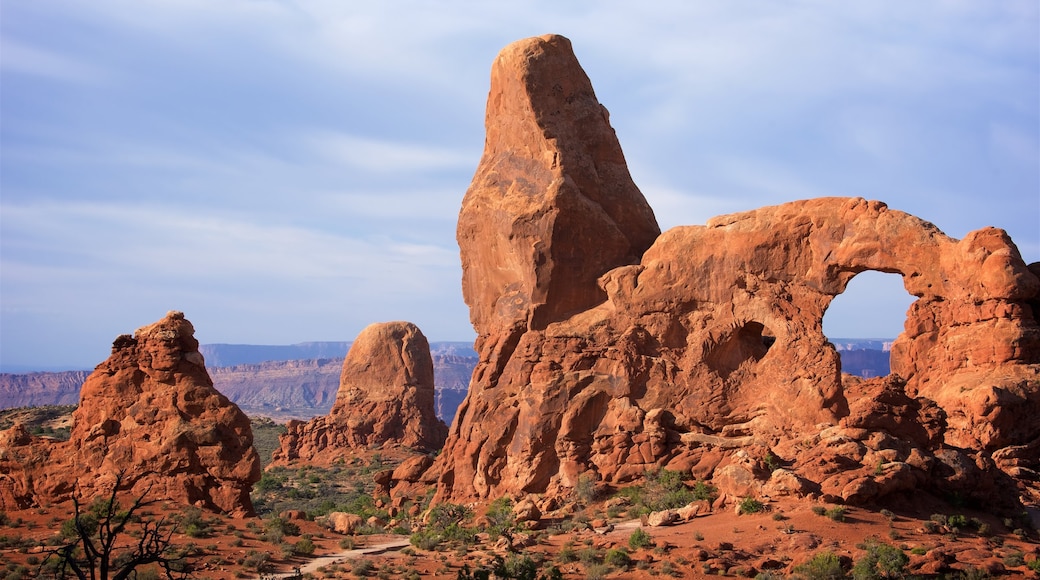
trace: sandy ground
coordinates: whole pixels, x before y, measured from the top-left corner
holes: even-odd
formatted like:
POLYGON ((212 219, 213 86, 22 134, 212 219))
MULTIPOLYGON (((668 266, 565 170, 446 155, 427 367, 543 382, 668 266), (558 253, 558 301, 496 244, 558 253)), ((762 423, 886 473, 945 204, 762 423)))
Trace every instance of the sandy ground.
MULTIPOLYGON (((631 520, 611 522, 612 528, 585 529, 552 535, 546 530, 516 536, 522 540, 510 550, 497 538, 480 545, 463 548, 445 547, 443 552, 413 549, 404 535, 355 536, 352 550, 339 547, 344 537, 308 521, 298 521, 302 534, 310 534, 316 547, 314 557, 287 556, 282 547, 265 541, 260 520, 213 517, 210 533, 198 538, 175 533, 171 541, 178 546, 194 545, 195 577, 210 579, 258 578, 256 571, 247 561, 251 554, 268 553, 274 578, 291 578, 296 568, 313 578, 357 578, 353 570, 358 561, 366 561, 369 577, 455 579, 465 564, 472 570, 488 564, 496 553, 506 558, 524 556, 557 566, 565 578, 589 578, 590 562, 561 554, 597 553, 601 556, 609 550, 626 550, 632 562, 626 568, 598 569, 599 578, 657 578, 752 577, 764 571, 781 577, 822 551, 831 551, 849 564, 863 557, 865 542, 876 541, 897 547, 910 557, 908 571, 924 579, 976 567, 1003 578, 1037 578, 1025 564, 1040 557, 1036 533, 1007 527, 1002 517, 977 510, 957 509, 935 502, 894 509, 894 513, 861 508, 847 508, 844 521, 835 521, 812 511, 821 506, 802 499, 769 503, 765 512, 739 516, 731 506, 678 525, 643 529, 651 535, 653 546, 630 550, 628 539, 642 523, 631 520), (985 529, 954 529, 930 525, 934 513, 975 518, 985 529)), ((7 522, 0 527, 0 569, 22 566, 34 572, 47 550, 38 544, 53 540, 69 514, 67 509, 51 507, 7 513, 7 522)), ((296 536, 283 538, 290 543, 300 540, 296 536)))

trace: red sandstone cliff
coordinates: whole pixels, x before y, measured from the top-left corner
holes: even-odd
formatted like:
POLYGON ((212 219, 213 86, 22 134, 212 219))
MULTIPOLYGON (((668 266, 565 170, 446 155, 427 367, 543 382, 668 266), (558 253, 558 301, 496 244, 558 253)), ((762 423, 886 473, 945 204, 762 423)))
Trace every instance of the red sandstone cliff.
POLYGON ((439 477, 439 498, 463 501, 529 493, 566 496, 582 474, 611 485, 631 481, 655 465, 690 470, 731 493, 821 493, 830 500, 867 501, 902 490, 924 488, 1010 501, 1040 499, 1040 333, 1035 312, 1040 284, 1003 230, 984 228, 956 241, 923 220, 866 199, 828 198, 797 202, 716 218, 704 226, 677 227, 659 236, 652 213, 628 174, 613 131, 566 39, 547 35, 506 46, 492 67, 484 154, 462 205, 458 228, 465 296, 478 337, 479 364, 444 449, 429 472, 439 477), (892 353, 892 376, 844 386, 836 352, 821 331, 824 311, 854 275, 867 269, 900 274, 909 293, 917 297, 892 353), (780 458, 787 468, 770 473, 761 463, 768 453, 780 458))
POLYGON ((69 442, 57 442, 33 439, 18 426, 0 434, 0 509, 14 509, 69 499, 73 495, 90 498, 119 472, 125 472, 123 482, 135 492, 197 505, 216 511, 240 514, 253 513, 249 492, 260 476, 260 461, 252 445, 252 434, 248 418, 212 386, 190 322, 180 312, 171 312, 162 320, 116 339, 109 359, 99 365, 82 386, 69 442))

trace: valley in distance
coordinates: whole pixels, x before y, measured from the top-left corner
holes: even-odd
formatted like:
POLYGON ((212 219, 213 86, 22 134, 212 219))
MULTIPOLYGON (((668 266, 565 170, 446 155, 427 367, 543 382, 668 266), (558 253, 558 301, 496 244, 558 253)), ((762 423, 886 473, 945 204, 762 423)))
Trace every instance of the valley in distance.
MULTIPOLYGON (((290 419, 307 419, 328 413, 334 403, 343 362, 352 341, 308 342, 289 345, 210 344, 199 346, 215 388, 252 417, 266 417, 282 423, 290 419)), ((0 410, 29 407, 77 405, 80 389, 90 370, 70 370, 14 373, 0 373, 0 410)), ((435 405, 437 416, 446 423, 450 424, 467 391, 470 378, 479 358, 469 342, 431 342, 436 392, 435 405)), ((832 340, 841 357, 843 372, 865 378, 883 376, 889 374, 889 354, 891 339, 836 338, 832 340)))

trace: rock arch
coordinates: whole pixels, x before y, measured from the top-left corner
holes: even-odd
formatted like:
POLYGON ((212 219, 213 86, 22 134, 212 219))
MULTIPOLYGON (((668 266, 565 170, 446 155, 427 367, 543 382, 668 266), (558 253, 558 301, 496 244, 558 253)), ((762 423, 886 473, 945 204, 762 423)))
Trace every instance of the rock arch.
MULTIPOLYGON (((740 446, 796 453, 796 445, 826 430, 851 439, 863 405, 842 390, 837 353, 821 331, 825 309, 855 275, 868 269, 901 274, 908 292, 917 297, 891 355, 893 371, 903 378, 890 386, 893 401, 913 400, 877 411, 899 415, 888 425, 903 425, 906 413, 933 413, 935 426, 917 446, 952 445, 991 457, 1012 457, 999 466, 1006 473, 1032 464, 1018 448, 1040 437, 1040 423, 1014 420, 1040 410, 1040 331, 1033 313, 1040 285, 1004 231, 987 227, 956 241, 921 219, 862 198, 828 198, 800 201, 714 218, 705 225, 677 227, 658 235, 651 211, 627 173, 617 141, 565 38, 550 35, 514 43, 500 53, 492 72, 484 156, 464 200, 458 226, 465 293, 481 356, 468 394, 433 470, 440 475, 439 497, 458 501, 493 498, 508 493, 567 494, 582 474, 615 484, 637 477, 648 467, 669 466, 709 476, 740 446)), ((849 480, 806 472, 842 497, 863 499, 866 493, 849 480)), ((870 453, 853 461, 874 461, 870 453)))

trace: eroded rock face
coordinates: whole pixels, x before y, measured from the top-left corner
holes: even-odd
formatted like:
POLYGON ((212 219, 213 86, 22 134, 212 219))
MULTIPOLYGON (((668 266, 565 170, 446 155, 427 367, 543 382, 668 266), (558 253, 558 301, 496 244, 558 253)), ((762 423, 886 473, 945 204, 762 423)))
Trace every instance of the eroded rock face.
MULTIPOLYGON (((565 38, 549 36, 518 41, 501 52, 492 69, 485 153, 461 208, 458 231, 466 293, 481 359, 445 447, 433 469, 440 477, 439 498, 463 501, 529 493, 568 494, 583 474, 611 485, 632 481, 654 466, 689 469, 703 479, 754 454, 778 456, 802 489, 816 489, 833 473, 815 458, 841 456, 841 478, 824 487, 836 498, 863 502, 914 483, 937 483, 969 493, 971 473, 960 487, 943 478, 960 463, 971 463, 991 482, 1012 477, 1021 493, 1036 493, 1036 462, 1022 459, 1040 434, 1040 334, 1035 311, 1040 284, 1003 230, 984 228, 956 241, 921 219, 860 198, 829 198, 801 201, 713 219, 704 226, 677 227, 658 236, 652 213, 627 174, 617 141, 565 38), (884 395, 872 408, 843 387, 838 354, 822 333, 823 312, 854 276, 868 269, 900 274, 915 302, 893 350, 891 380, 868 384, 864 396, 884 395), (881 454, 890 439, 899 441, 901 454, 881 454), (932 453, 942 446, 952 455, 944 462, 932 453), (881 470, 877 461, 908 466, 881 470)), ((749 470, 760 483, 771 479, 769 469, 749 470)))
POLYGON ((98 366, 82 386, 79 407, 74 413, 70 441, 64 442, 33 440, 19 436, 17 427, 2 436, 8 438, 0 456, 0 503, 6 507, 28 507, 46 501, 64 501, 74 494, 89 499, 121 471, 124 483, 135 495, 147 492, 152 499, 165 498, 231 514, 253 514, 249 493, 260 476, 260 461, 253 447, 249 419, 232 403, 213 388, 191 324, 180 312, 170 312, 164 319, 115 340, 110 358, 98 366))
POLYGON ((423 450, 440 449, 448 432, 445 424, 436 417, 433 363, 427 339, 415 325, 407 322, 375 323, 365 328, 353 343, 344 362, 335 403, 328 415, 315 418, 307 422, 291 421, 273 456, 273 465, 300 462, 312 464, 327 464, 373 445, 391 443, 423 450))

